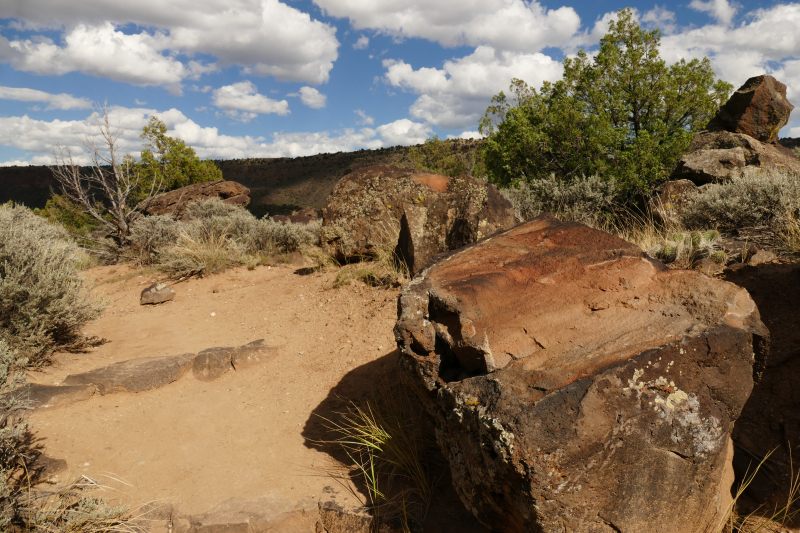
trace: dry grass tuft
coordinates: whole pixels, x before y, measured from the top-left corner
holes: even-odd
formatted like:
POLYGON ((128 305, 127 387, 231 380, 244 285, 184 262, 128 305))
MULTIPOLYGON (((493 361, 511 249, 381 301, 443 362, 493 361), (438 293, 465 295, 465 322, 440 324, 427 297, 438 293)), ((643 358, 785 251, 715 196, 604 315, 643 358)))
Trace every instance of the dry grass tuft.
POLYGON ((796 507, 800 499, 800 472, 796 475, 792 474, 787 496, 786 504, 781 507, 777 506, 771 510, 761 509, 747 515, 739 515, 736 509, 737 502, 755 478, 762 466, 766 463, 773 452, 769 452, 752 471, 746 472, 741 483, 737 488, 736 493, 725 512, 725 516, 716 529, 716 533, 784 533, 792 522, 795 516, 800 510, 796 507))
POLYGON ((423 522, 433 500, 435 489, 442 480, 445 470, 445 464, 434 438, 432 428, 416 398, 406 389, 389 383, 385 377, 373 394, 372 400, 360 404, 352 403, 346 411, 337 414, 332 420, 324 419, 328 429, 335 438, 322 444, 341 447, 350 461, 340 472, 331 474, 347 488, 346 480, 365 487, 369 501, 363 503, 371 510, 377 525, 391 521, 399 522, 404 531, 410 531, 411 524, 423 522))

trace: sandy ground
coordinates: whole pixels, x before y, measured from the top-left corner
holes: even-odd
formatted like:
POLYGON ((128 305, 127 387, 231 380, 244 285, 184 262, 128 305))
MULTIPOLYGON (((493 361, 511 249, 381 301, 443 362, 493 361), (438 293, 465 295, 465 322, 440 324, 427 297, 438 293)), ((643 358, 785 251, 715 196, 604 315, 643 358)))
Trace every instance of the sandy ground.
POLYGON ((49 456, 67 460, 69 472, 60 474, 62 479, 81 473, 122 489, 120 500, 129 503, 166 499, 188 515, 206 511, 219 502, 235 496, 250 499, 276 496, 294 501, 307 497, 319 498, 325 486, 336 484, 319 470, 332 460, 326 452, 308 443, 307 438, 320 434, 320 417, 367 391, 378 373, 393 368, 397 359, 392 331, 396 316, 396 290, 379 290, 359 284, 331 290, 334 273, 297 274, 297 267, 260 267, 250 272, 243 267, 201 279, 193 279, 172 285, 177 293, 175 300, 156 306, 139 306, 139 291, 157 279, 155 273, 138 272, 122 265, 87 270, 87 277, 94 282, 93 292, 106 298, 109 305, 101 318, 85 330, 110 341, 86 354, 57 354, 53 367, 30 375, 31 382, 59 384, 66 376, 134 358, 181 354, 218 346, 238 346, 263 338, 280 353, 262 366, 225 374, 214 382, 197 381, 189 374, 166 387, 136 394, 124 393, 99 396, 62 408, 34 412, 31 421, 49 456))

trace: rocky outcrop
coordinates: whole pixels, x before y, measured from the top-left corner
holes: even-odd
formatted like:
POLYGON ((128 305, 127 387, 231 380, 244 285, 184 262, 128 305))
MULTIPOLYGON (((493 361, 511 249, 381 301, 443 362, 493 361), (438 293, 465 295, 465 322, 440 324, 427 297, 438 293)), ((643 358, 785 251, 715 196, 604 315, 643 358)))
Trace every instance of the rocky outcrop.
POLYGON ((217 180, 194 184, 155 196, 144 211, 144 215, 169 215, 178 220, 182 218, 189 204, 196 201, 219 197, 226 203, 237 205, 246 206, 250 203, 250 190, 237 182, 231 181, 217 180))
POLYGON ((732 448, 730 434, 766 358, 768 334, 747 291, 692 271, 670 270, 635 246, 603 232, 546 215, 445 256, 402 289, 395 332, 404 376, 437 421, 437 439, 451 466, 454 485, 468 508, 488 527, 505 532, 543 531, 695 533, 717 525, 730 500, 732 448))
POLYGON ((427 172, 387 166, 372 166, 349 174, 339 182, 323 207, 323 226, 320 234, 324 251, 341 260, 362 256, 376 255, 379 250, 395 251, 408 265, 412 274, 421 271, 434 255, 444 251, 453 250, 513 226, 516 222, 511 204, 499 194, 494 186, 465 175, 452 178, 427 172))
POLYGON ((709 183, 728 181, 732 178, 744 176, 749 173, 765 170, 787 170, 793 172, 800 172, 800 160, 793 155, 791 151, 779 145, 762 143, 745 134, 721 131, 723 132, 700 132, 693 139, 686 153, 679 161, 671 177, 672 180, 687 179, 698 185, 709 183))
POLYGON ((793 155, 792 151, 778 144, 778 131, 787 123, 793 107, 786 98, 786 86, 770 76, 758 76, 750 79, 734 93, 726 104, 722 106, 703 131, 694 137, 686 153, 679 161, 671 176, 672 180, 687 179, 698 185, 729 180, 763 170, 786 170, 800 173, 800 160, 793 155))
POLYGON ((719 132, 723 131, 743 134, 763 143, 777 143, 779 130, 788 123, 789 118, 794 106, 788 102, 786 96, 787 86, 771 76, 761 75, 749 79, 731 96, 727 103, 723 105, 705 128, 711 132, 719 132))

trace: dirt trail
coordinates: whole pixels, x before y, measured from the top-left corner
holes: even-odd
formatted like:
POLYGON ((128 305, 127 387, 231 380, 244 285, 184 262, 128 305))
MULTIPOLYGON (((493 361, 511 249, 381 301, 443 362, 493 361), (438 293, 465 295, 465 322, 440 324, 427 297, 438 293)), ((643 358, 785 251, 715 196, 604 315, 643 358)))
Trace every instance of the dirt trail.
POLYGON ((131 486, 108 481, 123 488, 122 501, 133 503, 165 499, 187 514, 200 513, 229 498, 278 497, 293 501, 322 495, 323 488, 334 483, 314 469, 331 461, 328 455, 307 445, 303 434, 318 434, 318 416, 337 403, 330 392, 353 397, 364 393, 374 380, 374 371, 394 366, 395 358, 392 330, 396 317, 396 290, 376 290, 360 284, 331 290, 333 274, 298 275, 293 267, 260 267, 252 272, 241 267, 203 279, 192 279, 175 285, 176 299, 158 306, 139 306, 139 292, 156 278, 154 273, 137 273, 125 266, 92 268, 86 275, 95 282, 94 292, 105 296, 110 303, 102 317, 85 331, 111 341, 85 354, 58 354, 54 366, 30 376, 32 382, 59 385, 66 376, 130 359, 195 352, 216 346, 239 346, 261 338, 269 345, 279 347, 278 355, 262 365, 226 374, 214 382, 200 382, 189 374, 164 388, 138 393, 99 394, 66 407, 35 411, 31 421, 49 456, 67 460, 69 473, 60 473, 61 480, 76 473, 107 481, 112 474, 131 486), (351 372, 366 365, 370 372, 351 372))

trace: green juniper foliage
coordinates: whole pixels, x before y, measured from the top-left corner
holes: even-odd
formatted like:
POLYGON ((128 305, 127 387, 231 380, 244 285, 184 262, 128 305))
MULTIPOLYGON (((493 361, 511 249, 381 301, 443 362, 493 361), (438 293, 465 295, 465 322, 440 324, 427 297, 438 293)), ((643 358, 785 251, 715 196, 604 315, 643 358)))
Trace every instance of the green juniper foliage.
POLYGON ((599 53, 593 58, 582 50, 573 58, 565 58, 563 80, 553 83, 545 82, 539 91, 516 79, 512 80, 509 97, 502 92, 495 96, 480 125, 480 132, 488 138, 484 151, 485 164, 490 181, 506 186, 547 177, 552 173, 565 180, 594 175, 615 179, 622 192, 648 192, 654 184, 666 178, 696 132, 704 127, 722 103, 726 101, 733 88, 729 83, 716 79, 708 59, 686 61, 682 60, 668 67, 658 52, 661 34, 659 30, 645 31, 638 25, 630 9, 623 9, 609 25, 609 32, 602 38, 599 53))
POLYGON ((141 153, 141 162, 136 165, 136 170, 139 174, 139 186, 130 199, 135 203, 146 198, 154 183, 158 183, 158 179, 163 179, 162 191, 168 191, 183 187, 191 184, 222 179, 222 173, 211 160, 199 160, 193 148, 187 146, 183 140, 166 135, 167 127, 158 117, 152 116, 147 125, 143 129, 141 136, 146 142, 141 153))

